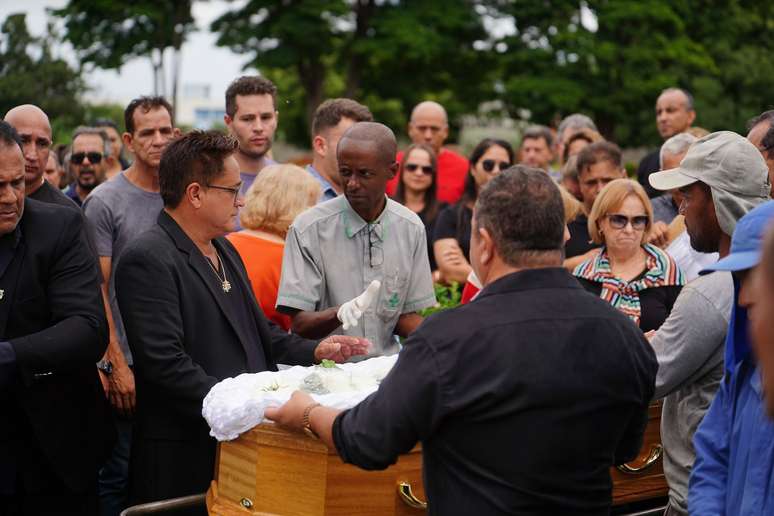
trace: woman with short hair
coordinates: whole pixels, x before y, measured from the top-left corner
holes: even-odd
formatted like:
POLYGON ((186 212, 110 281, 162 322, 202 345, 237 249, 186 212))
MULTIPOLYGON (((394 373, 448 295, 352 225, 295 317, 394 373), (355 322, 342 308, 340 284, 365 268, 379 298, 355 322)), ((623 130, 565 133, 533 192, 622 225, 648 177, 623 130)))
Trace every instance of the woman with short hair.
POLYGON ((597 295, 628 316, 645 332, 658 329, 668 316, 681 289, 685 282, 683 274, 675 262, 667 253, 655 246, 647 243, 647 236, 653 224, 653 210, 646 192, 637 182, 627 179, 618 179, 610 183, 600 192, 593 205, 588 222, 589 233, 594 243, 604 245, 598 254, 582 263, 574 270, 574 274, 588 291, 597 295))
POLYGON ((276 323, 286 330, 290 329, 290 317, 276 311, 275 306, 281 273, 285 238, 289 227, 297 215, 316 204, 320 194, 320 184, 308 173, 300 167, 289 164, 267 166, 263 169, 247 192, 244 206, 240 212, 240 222, 244 230, 231 234, 227 237, 239 253, 245 265, 255 296, 267 318, 276 323))

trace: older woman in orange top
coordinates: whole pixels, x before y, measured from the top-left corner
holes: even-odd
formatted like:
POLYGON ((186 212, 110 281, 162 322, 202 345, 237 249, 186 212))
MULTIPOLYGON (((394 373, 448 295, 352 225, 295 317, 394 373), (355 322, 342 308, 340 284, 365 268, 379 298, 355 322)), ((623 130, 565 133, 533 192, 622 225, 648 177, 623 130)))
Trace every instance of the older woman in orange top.
POLYGON ((228 239, 236 248, 245 264, 255 296, 267 318, 274 322, 286 330, 290 329, 290 318, 276 311, 275 306, 281 272, 285 239, 289 226, 297 215, 306 209, 315 205, 320 194, 319 183, 308 173, 297 165, 268 165, 260 173, 246 194, 245 204, 240 213, 240 220, 243 230, 229 235, 228 239))

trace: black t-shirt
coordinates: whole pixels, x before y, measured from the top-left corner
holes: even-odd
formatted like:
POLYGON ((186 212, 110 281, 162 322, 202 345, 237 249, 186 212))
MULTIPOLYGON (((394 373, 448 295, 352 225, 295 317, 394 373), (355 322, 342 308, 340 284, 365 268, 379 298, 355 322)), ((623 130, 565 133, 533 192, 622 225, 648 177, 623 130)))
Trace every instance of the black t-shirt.
POLYGON ((434 231, 435 226, 440 214, 448 205, 445 203, 440 203, 433 218, 429 220, 424 212, 419 212, 418 215, 425 226, 428 249, 428 254, 431 271, 437 270, 437 265, 433 251, 434 231))
POLYGON ((643 157, 640 163, 637 172, 637 180, 645 189, 649 197, 653 198, 663 194, 664 192, 654 189, 650 184, 648 180, 649 175, 660 170, 660 148, 643 157))
MULTIPOLYGON (((639 292, 641 311, 639 326, 643 332, 647 332, 651 330, 657 330, 664 322, 671 312, 673 306, 683 286, 665 286, 645 289, 639 292)), ((601 293, 602 287, 601 283, 595 282, 582 278, 577 278, 583 287, 589 292, 597 296, 601 293)))
POLYGON ((581 214, 572 221, 568 223, 568 229, 570 233, 570 238, 565 244, 565 257, 570 258, 584 254, 590 250, 596 248, 601 247, 601 245, 592 243, 588 230, 588 219, 585 214, 581 214))
POLYGON ((446 238, 452 238, 456 239, 460 246, 466 259, 470 261, 469 254, 470 246, 472 215, 472 210, 461 203, 457 203, 442 210, 437 217, 433 234, 433 242, 446 238))
MULTIPOLYGON (((230 315, 229 319, 238 327, 238 334, 249 336, 250 344, 261 342, 254 313, 250 308, 251 301, 235 270, 230 266, 226 260, 221 260, 221 264, 226 267, 226 279, 231 287, 230 292, 224 292, 222 286, 223 270, 218 271, 220 278, 212 270, 210 280, 215 287, 216 295, 221 296, 230 315)), ((260 348, 259 346, 249 346, 248 349, 256 349, 253 359, 257 361, 256 371, 263 371, 269 369, 263 353, 257 352, 260 348)))

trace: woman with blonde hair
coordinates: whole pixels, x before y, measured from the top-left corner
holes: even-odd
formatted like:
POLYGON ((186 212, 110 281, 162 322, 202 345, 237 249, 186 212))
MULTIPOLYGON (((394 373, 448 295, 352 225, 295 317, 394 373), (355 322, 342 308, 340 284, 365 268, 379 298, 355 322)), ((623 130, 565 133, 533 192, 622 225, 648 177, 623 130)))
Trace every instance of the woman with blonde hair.
POLYGON ((267 318, 273 321, 286 330, 290 329, 290 318, 276 311, 275 306, 281 272, 285 238, 289 227, 297 215, 316 204, 320 194, 320 185, 309 173, 295 165, 283 164, 264 167, 246 194, 245 204, 240 213, 240 222, 243 230, 229 235, 228 238, 238 251, 245 265, 255 296, 267 318))
POLYGON ((637 182, 627 179, 619 179, 609 183, 597 196, 589 216, 588 227, 593 242, 603 246, 598 254, 580 264, 573 273, 587 290, 597 295, 628 316, 645 332, 658 329, 668 316, 685 281, 684 276, 674 260, 666 252, 646 242, 653 223, 653 209, 645 191, 637 182))

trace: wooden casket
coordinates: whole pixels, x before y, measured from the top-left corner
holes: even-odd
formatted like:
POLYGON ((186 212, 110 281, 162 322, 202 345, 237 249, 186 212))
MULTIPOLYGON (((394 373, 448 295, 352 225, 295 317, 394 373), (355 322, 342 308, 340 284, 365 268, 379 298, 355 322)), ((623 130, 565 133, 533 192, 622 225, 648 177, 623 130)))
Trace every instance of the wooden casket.
POLYGON ((658 401, 649 406, 649 419, 639 457, 630 463, 616 467, 611 468, 611 476, 613 483, 613 504, 617 505, 655 498, 668 496, 668 488, 663 471, 663 450, 660 437, 660 427, 662 407, 662 402, 658 401))
MULTIPOLYGON (((423 514, 425 495, 422 479, 421 447, 417 446, 410 453, 403 455, 395 465, 383 471, 366 471, 343 463, 335 452, 319 442, 303 434, 289 432, 270 424, 261 424, 232 441, 220 443, 214 479, 207 494, 207 506, 211 516, 279 515, 288 516, 324 515, 349 516, 403 515, 407 516, 423 514)), ((661 403, 650 406, 648 425, 640 457, 631 463, 611 469, 613 484, 613 501, 616 505, 665 496, 667 492, 661 461, 660 427, 661 403)))
POLYGON ((213 516, 276 515, 290 516, 323 515, 350 516, 403 515, 407 516, 423 514, 425 495, 422 480, 421 448, 417 446, 409 453, 401 456, 396 464, 383 471, 365 471, 342 462, 334 450, 330 450, 323 444, 303 434, 289 432, 270 424, 260 424, 234 441, 220 443, 214 479, 207 494, 208 513, 213 516))

